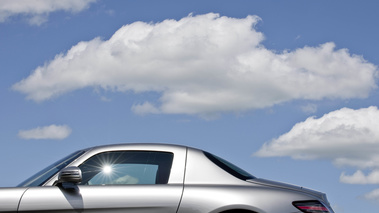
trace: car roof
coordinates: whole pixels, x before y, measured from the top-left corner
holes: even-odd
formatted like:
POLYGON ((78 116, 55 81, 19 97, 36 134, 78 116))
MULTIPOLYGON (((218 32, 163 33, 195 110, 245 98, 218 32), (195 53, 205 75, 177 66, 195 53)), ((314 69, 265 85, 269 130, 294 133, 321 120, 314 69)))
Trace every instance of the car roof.
POLYGON ((111 144, 95 146, 84 149, 81 150, 86 151, 92 150, 90 151, 99 150, 107 150, 111 149, 113 150, 132 149, 169 149, 167 150, 174 149, 178 149, 176 148, 183 149, 188 149, 186 148, 192 149, 196 149, 194 148, 182 145, 173 144, 165 143, 118 143, 116 144, 111 144))

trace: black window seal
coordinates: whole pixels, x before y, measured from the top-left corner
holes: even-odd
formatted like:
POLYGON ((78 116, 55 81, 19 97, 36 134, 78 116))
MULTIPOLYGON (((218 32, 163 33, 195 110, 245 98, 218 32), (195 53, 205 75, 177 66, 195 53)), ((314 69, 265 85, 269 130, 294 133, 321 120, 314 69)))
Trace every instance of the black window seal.
MULTIPOLYGON (((237 178, 245 181, 251 179, 255 179, 255 177, 247 172, 229 162, 227 162, 242 171, 240 172, 239 172, 229 166, 220 160, 221 158, 214 155, 208 152, 204 151, 203 152, 206 157, 218 166, 230 174, 237 178), (245 175, 241 173, 241 172, 245 173, 245 175)), ((224 161, 227 161, 223 159, 221 159, 224 161)))

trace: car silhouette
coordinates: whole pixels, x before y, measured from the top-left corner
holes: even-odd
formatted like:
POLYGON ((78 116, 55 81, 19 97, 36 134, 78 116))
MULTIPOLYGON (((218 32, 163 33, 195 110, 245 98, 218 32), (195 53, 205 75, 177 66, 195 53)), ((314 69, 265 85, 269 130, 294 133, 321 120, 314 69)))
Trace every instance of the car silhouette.
POLYGON ((312 213, 334 213, 324 193, 292 185, 257 178, 225 160, 208 152, 185 146, 165 144, 117 144, 94 147, 78 151, 57 162, 33 176, 14 188, 0 188, 0 212, 99 212, 159 213, 283 213, 307 212, 312 213))

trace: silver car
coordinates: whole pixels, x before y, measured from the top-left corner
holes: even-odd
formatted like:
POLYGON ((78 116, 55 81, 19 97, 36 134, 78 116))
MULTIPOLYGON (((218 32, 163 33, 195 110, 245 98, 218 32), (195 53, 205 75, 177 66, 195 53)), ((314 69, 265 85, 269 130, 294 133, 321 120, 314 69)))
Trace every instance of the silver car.
POLYGON ((162 213, 285 213, 307 212, 314 213, 333 213, 325 194, 304 188, 258 178, 253 176, 225 160, 210 153, 197 149, 183 146, 162 144, 121 144, 95 147, 78 151, 57 162, 28 179, 15 188, 0 188, 0 212, 83 212, 88 213, 92 212, 162 213))

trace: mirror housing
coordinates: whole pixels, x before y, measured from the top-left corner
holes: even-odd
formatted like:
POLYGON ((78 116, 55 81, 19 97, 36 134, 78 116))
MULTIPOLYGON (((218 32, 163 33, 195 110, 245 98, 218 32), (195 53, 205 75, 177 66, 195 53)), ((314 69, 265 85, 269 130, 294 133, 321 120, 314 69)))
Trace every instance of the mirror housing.
POLYGON ((57 183, 70 183, 77 184, 81 182, 82 180, 82 174, 81 169, 75 166, 71 166, 63 169, 59 172, 58 177, 57 183))

